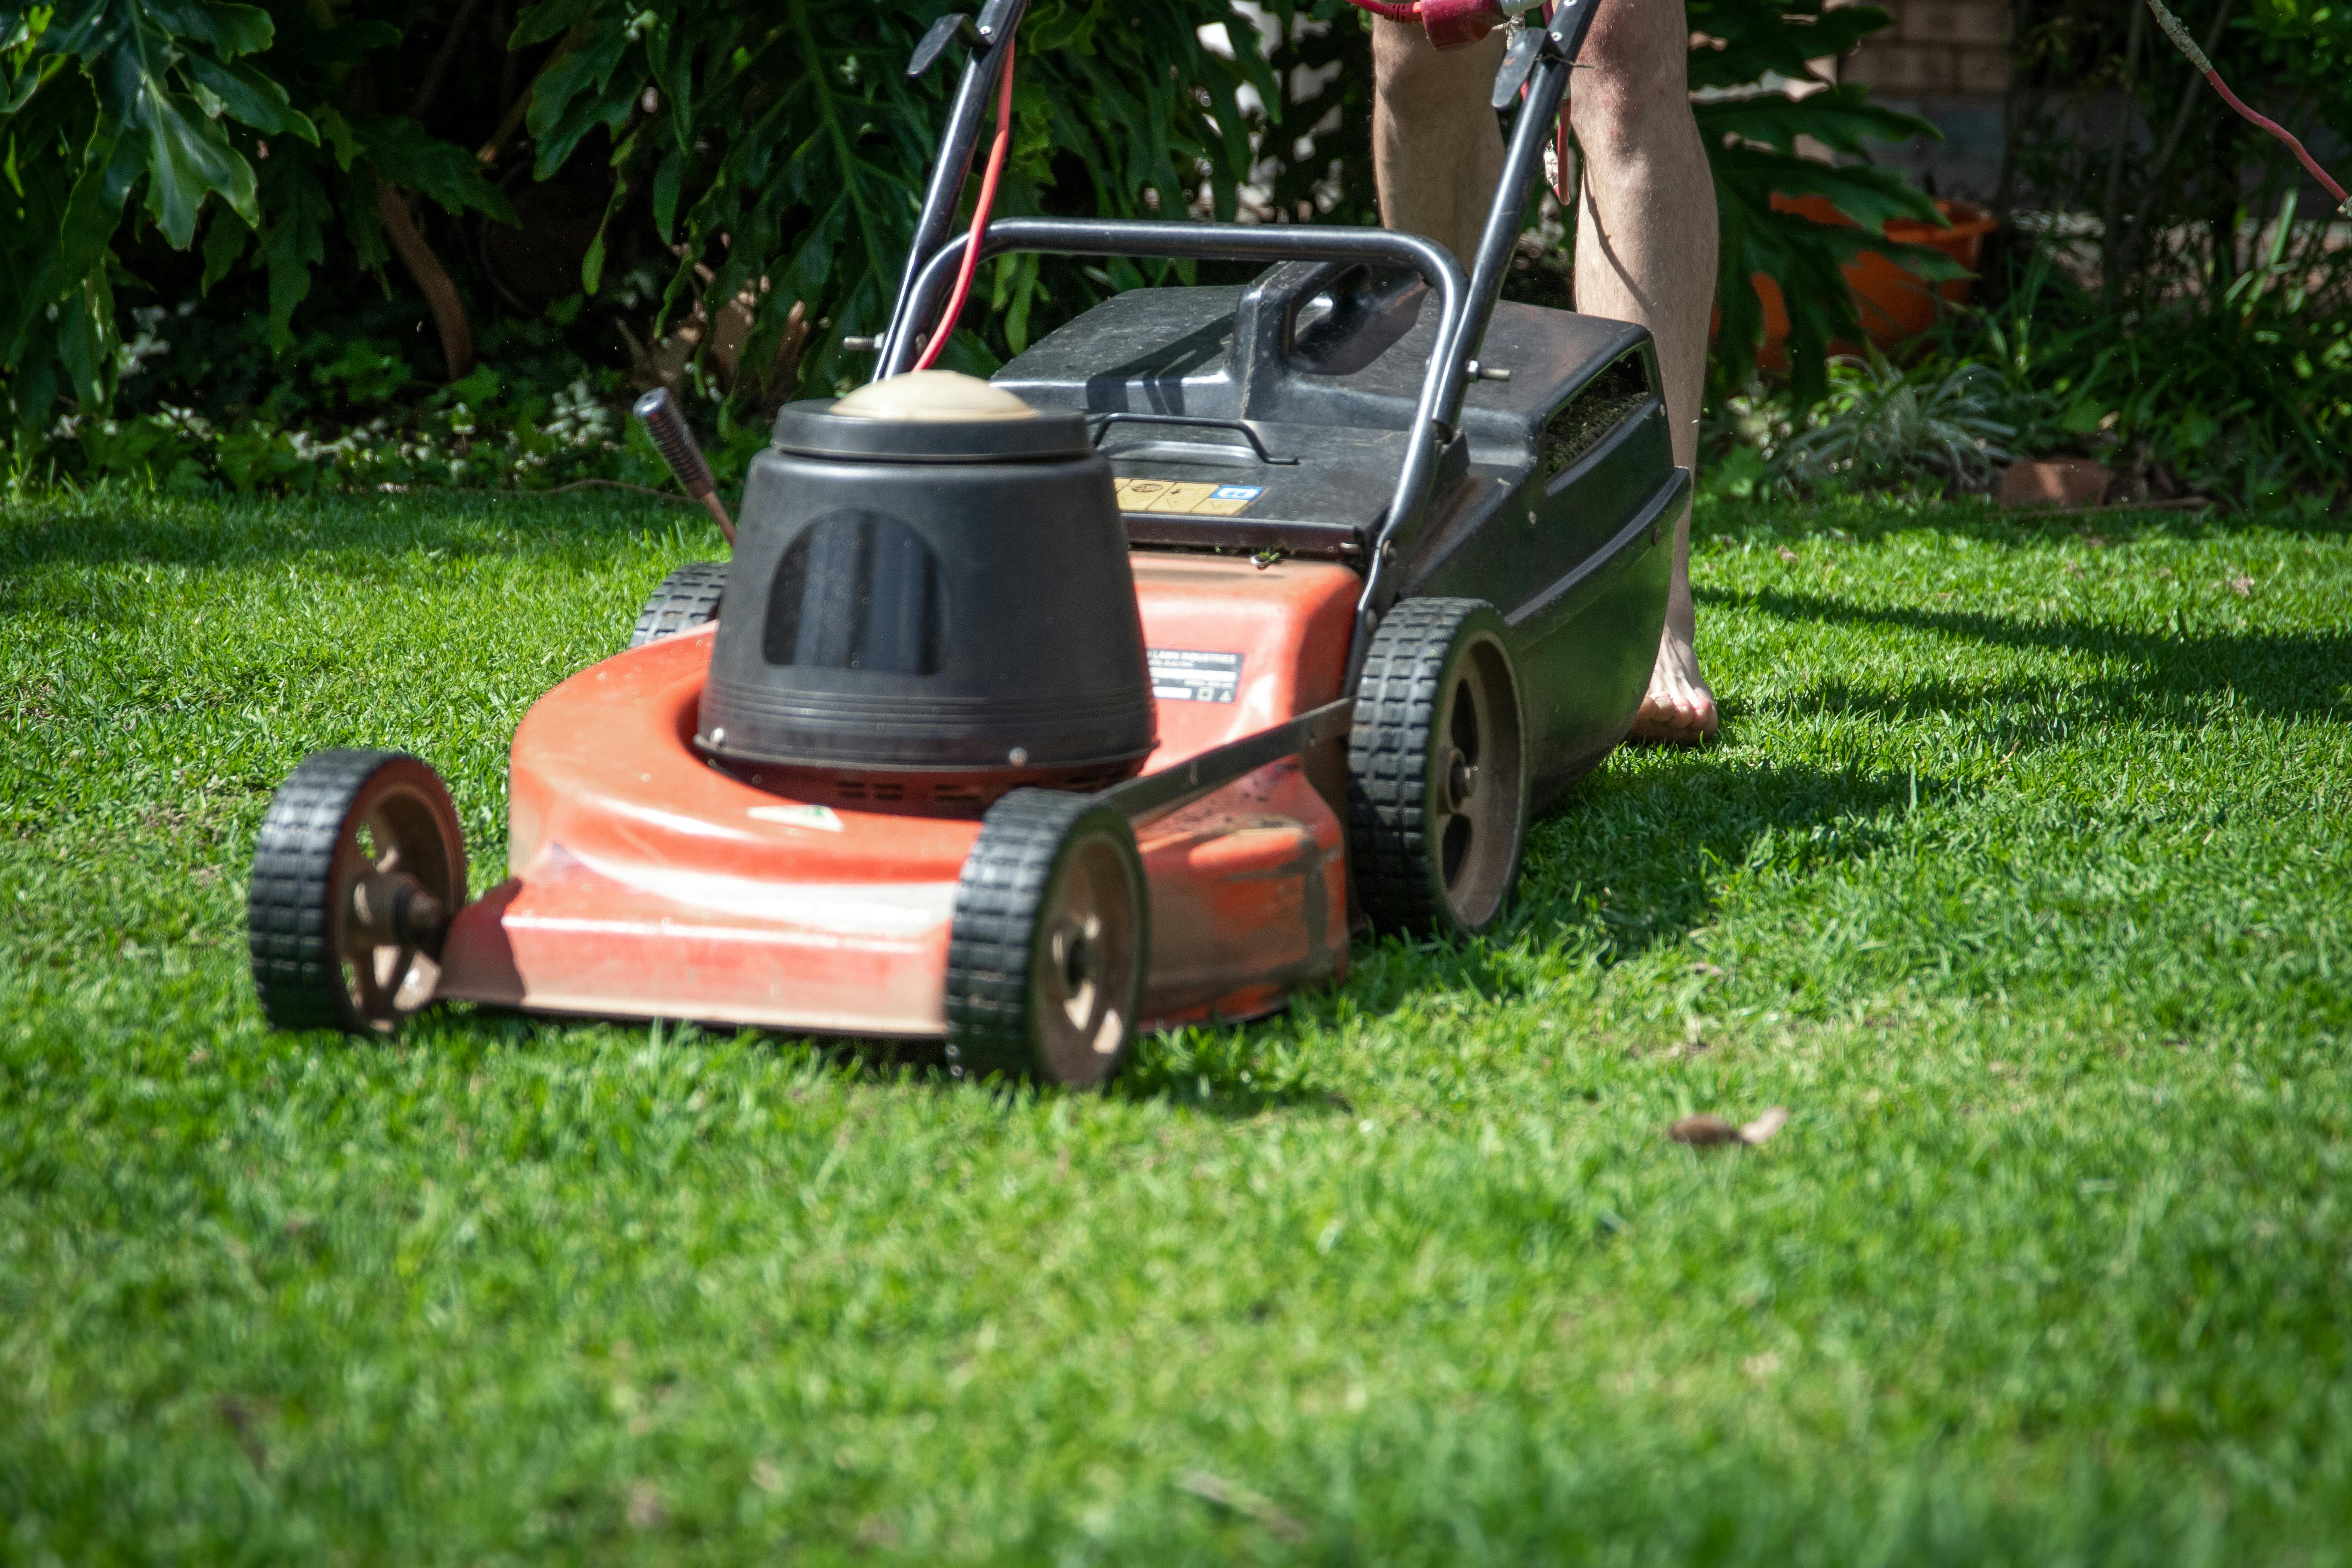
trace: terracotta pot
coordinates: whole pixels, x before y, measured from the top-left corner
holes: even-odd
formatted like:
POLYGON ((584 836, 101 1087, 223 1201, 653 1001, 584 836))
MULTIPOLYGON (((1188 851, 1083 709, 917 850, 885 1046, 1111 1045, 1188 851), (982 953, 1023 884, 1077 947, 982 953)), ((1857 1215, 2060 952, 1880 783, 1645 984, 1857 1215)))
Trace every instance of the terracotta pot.
MULTIPOLYGON (((1843 268, 1852 291, 1860 324, 1873 343, 1886 352, 1934 327, 1942 302, 1966 303, 1972 279, 1957 279, 1931 285, 1878 251, 1864 251, 1843 268)), ((1933 246, 1974 272, 1984 239, 1998 225, 1986 209, 1966 203, 1940 201, 1935 204, 1952 226, 1940 228, 1916 220, 1896 220, 1885 226, 1883 236, 1891 242, 1933 246)), ((1790 324, 1778 281, 1759 272, 1752 279, 1762 307, 1766 335, 1758 355, 1760 368, 1776 371, 1787 369, 1785 344, 1790 324)), ((1834 226, 1856 226, 1822 196, 1771 197, 1775 210, 1795 213, 1834 226)), ((1861 346, 1837 339, 1831 343, 1832 354, 1861 355, 1861 346)))

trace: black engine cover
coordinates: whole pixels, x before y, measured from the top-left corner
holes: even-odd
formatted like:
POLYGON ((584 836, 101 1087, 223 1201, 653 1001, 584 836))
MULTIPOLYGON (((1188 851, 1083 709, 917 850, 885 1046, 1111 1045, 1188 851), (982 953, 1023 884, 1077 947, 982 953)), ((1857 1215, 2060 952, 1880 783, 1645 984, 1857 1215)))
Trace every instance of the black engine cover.
POLYGON ((1065 415, 965 423, 900 423, 842 416, 822 402, 791 405, 779 415, 774 443, 752 463, 709 678, 699 703, 698 744, 724 760, 845 771, 981 773, 1037 780, 1118 775, 1138 766, 1156 742, 1156 720, 1135 593, 1109 464, 1089 446, 1082 421, 1065 415))

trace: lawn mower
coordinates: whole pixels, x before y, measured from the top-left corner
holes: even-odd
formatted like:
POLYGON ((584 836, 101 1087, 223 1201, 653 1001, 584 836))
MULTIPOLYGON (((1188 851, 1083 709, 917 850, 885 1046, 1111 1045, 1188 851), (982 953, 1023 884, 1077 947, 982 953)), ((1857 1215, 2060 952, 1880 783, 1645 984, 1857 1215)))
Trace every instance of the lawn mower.
MULTIPOLYGON (((383 1033, 437 998, 560 1015, 687 1020, 853 1037, 940 1041, 955 1071, 1098 1084, 1141 1031, 1259 1016, 1343 971, 1354 929, 1478 934, 1506 908, 1529 819, 1622 739, 1643 691, 1662 628, 1673 526, 1690 480, 1674 463, 1651 340, 1640 327, 1497 300, 1595 0, 1570 0, 1513 36, 1494 98, 1520 107, 1472 268, 1425 238, 1365 227, 989 217, 1021 0, 990 0, 977 18, 947 16, 916 52, 919 70, 961 37, 970 52, 871 382, 841 398, 788 404, 748 476, 726 563, 683 566, 645 605, 627 649, 557 685, 521 721, 511 747, 508 879, 471 903, 457 816, 436 774, 404 752, 334 751, 304 761, 269 806, 250 881, 250 947, 260 1003, 273 1026, 383 1033), (1138 288, 1095 305, 982 381, 931 368, 980 260, 1013 251, 1267 263, 1246 286, 1138 288), (971 229, 949 235, 993 90, 1000 131, 971 229)), ((684 424, 657 391, 639 409, 688 489, 730 521, 684 424)))

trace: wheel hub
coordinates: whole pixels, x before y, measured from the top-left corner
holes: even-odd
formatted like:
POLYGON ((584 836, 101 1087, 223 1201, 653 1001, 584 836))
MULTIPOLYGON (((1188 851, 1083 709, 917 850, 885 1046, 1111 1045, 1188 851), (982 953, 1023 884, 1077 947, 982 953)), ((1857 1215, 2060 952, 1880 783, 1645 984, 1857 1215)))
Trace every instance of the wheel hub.
POLYGON ((1456 812, 1466 811, 1475 799, 1480 780, 1479 770, 1460 749, 1451 751, 1444 773, 1448 809, 1456 812))
POLYGON ((1094 977, 1097 959, 1096 949, 1101 934, 1099 918, 1089 917, 1084 921, 1067 921, 1058 923, 1051 937, 1051 960, 1062 973, 1066 984, 1072 993, 1080 993, 1094 977))
POLYGON ((351 902, 351 930, 354 938, 370 945, 436 950, 448 921, 446 907, 414 877, 401 871, 374 870, 363 874, 353 882, 351 902))

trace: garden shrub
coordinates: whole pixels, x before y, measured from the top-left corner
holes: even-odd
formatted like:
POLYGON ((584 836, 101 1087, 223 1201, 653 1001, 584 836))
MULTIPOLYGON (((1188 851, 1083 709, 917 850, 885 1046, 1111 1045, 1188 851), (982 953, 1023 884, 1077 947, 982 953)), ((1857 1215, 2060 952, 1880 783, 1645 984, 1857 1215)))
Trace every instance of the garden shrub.
MULTIPOLYGON (((960 53, 910 82, 901 65, 942 0, 747 6, 714 0, 550 0, 512 13, 503 0, 340 1, 59 0, 0 25, 0 106, 19 219, 0 237, 0 354, 23 472, 49 432, 68 468, 262 489, 376 482, 546 483, 632 468, 618 436, 555 436, 560 401, 614 403, 648 378, 664 329, 698 340, 693 356, 659 368, 717 400, 721 447, 751 445, 760 408, 863 374, 867 362, 842 343, 881 324, 960 53), (711 321, 732 300, 746 317, 720 353, 711 321), (497 393, 463 392, 477 360, 496 369, 497 393)), ((1363 17, 1339 0, 1268 0, 1255 26, 1227 0, 1129 6, 1105 0, 1035 0, 1021 36, 1014 145, 1000 210, 1371 222, 1369 50, 1363 17)), ((1700 104, 1724 226, 1727 354, 1759 334, 1752 271, 1820 284, 1790 290, 1800 391, 1821 386, 1825 343, 1854 328, 1837 268, 1864 237, 1772 210, 1772 191, 1820 192, 1867 226, 1930 205, 1889 172, 1798 159, 1799 134, 1847 152, 1924 129, 1839 87, 1801 99, 1759 90, 1700 104)), ((1693 83, 1706 89, 1809 77, 1811 60, 1885 25, 1883 12, 1807 0, 1694 0, 1693 83)), ((1200 274, 1192 266, 1007 257, 991 265, 949 361, 982 372, 1114 289, 1200 274)))

